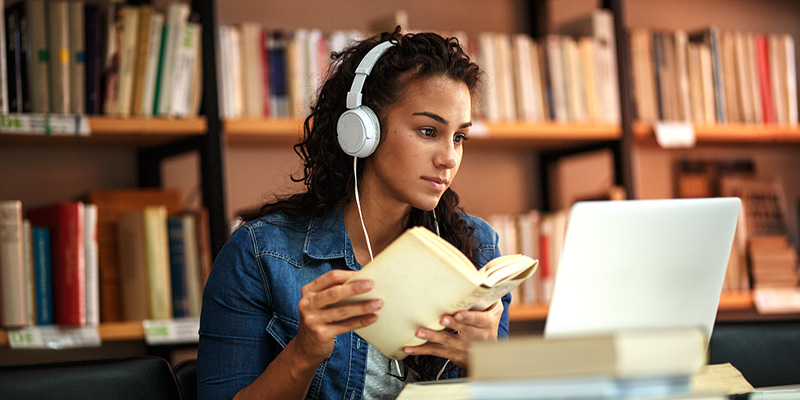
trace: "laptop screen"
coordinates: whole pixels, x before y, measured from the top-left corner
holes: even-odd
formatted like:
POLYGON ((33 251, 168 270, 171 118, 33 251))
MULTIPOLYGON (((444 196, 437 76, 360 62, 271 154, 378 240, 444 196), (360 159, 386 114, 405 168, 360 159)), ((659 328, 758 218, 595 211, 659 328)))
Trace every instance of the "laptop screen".
POLYGON ((554 290, 545 326, 545 337, 554 337, 604 333, 631 329, 700 327, 710 340, 741 205, 739 198, 708 198, 704 199, 679 199, 579 202, 570 210, 562 253, 556 274, 554 290))

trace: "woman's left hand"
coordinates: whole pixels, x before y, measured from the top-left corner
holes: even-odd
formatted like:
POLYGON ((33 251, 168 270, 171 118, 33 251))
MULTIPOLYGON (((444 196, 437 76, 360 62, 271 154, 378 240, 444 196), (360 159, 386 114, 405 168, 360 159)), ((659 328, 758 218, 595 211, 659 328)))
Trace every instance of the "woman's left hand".
POLYGON ((467 365, 470 341, 496 341, 498 329, 503 311, 502 299, 497 301, 484 311, 460 311, 450 315, 443 315, 441 319, 440 324, 456 332, 451 332, 446 330, 438 331, 423 328, 417 329, 416 336, 427 341, 427 344, 407 347, 403 350, 410 355, 431 355, 449 359, 460 368, 465 369, 467 365))

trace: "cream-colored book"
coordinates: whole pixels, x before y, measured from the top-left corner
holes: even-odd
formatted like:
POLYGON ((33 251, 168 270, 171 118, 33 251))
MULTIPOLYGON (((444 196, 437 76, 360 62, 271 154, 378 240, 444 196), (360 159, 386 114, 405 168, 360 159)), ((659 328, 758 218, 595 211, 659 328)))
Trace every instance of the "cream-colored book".
POLYGON ((369 292, 348 298, 347 303, 377 298, 383 301, 383 308, 377 312, 376 322, 355 332, 388 357, 394 359, 405 359, 404 347, 425 344, 424 340, 415 337, 416 330, 421 327, 436 330, 445 328, 439 324, 441 316, 462 310, 487 308, 526 279, 533 275, 538 265, 538 261, 523 255, 502 256, 490 261, 480 270, 458 249, 426 228, 416 227, 406 231, 354 276, 351 280, 371 280, 374 288, 369 292))

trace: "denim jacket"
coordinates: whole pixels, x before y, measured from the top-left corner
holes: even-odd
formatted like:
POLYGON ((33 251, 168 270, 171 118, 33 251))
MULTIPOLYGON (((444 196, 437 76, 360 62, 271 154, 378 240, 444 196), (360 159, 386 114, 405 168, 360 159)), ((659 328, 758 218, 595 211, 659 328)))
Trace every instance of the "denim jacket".
MULTIPOLYGON (((247 223, 235 231, 216 259, 204 290, 198 353, 198 386, 200 399, 229 399, 260 376, 269 364, 297 333, 299 321, 298 305, 302 286, 333 269, 359 269, 343 220, 342 208, 335 208, 328 212, 312 217, 296 217, 277 212, 247 223)), ((353 331, 337 336, 331 356, 319 365, 306 396, 307 399, 360 399, 364 388, 368 344, 353 331)), ((478 263, 482 266, 489 260, 498 256, 496 232, 483 220, 467 214, 461 214, 474 229, 478 247, 478 263)), ((503 298, 504 309, 497 336, 508 337, 508 306, 510 295, 503 298)), ((446 378, 458 377, 457 369, 446 374, 446 378)))

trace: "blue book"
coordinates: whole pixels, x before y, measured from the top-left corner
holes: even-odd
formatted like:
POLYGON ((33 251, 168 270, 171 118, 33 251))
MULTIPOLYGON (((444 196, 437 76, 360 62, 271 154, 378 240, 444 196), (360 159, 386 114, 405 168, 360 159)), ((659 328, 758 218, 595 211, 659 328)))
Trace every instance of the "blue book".
POLYGON ((184 226, 182 216, 179 215, 168 218, 167 222, 169 253, 172 292, 173 318, 182 318, 190 316, 189 301, 186 278, 186 251, 183 234, 184 226))
POLYGON ((36 313, 36 325, 52 325, 54 321, 53 313, 52 294, 51 250, 50 232, 49 228, 45 227, 34 226, 32 230, 34 261, 35 289, 36 313))

